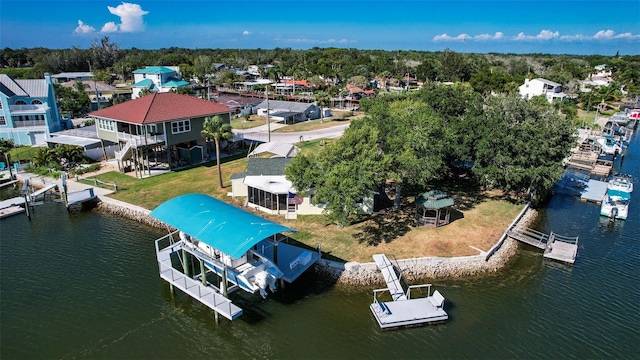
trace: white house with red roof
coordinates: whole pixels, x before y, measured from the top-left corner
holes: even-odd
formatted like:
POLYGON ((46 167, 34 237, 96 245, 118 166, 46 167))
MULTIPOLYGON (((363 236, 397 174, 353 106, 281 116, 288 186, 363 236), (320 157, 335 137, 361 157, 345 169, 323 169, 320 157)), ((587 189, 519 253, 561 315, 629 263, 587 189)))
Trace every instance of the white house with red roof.
POLYGON ((137 99, 92 112, 90 116, 96 119, 98 138, 120 144, 121 150, 115 153, 121 171, 125 171, 129 168, 141 176, 152 167, 151 163, 162 164, 170 169, 178 168, 208 160, 209 156, 208 145, 201 134, 205 117, 218 115, 228 123, 235 110, 223 105, 187 95, 169 92, 150 94, 137 99))

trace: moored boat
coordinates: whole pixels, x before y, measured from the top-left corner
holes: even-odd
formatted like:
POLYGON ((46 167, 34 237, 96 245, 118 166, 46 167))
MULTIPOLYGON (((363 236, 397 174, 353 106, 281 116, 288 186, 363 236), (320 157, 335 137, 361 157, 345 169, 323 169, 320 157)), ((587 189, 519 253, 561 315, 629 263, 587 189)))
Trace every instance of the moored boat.
POLYGON ((615 140, 614 136, 610 135, 604 135, 604 136, 596 140, 596 144, 600 149, 602 153, 605 153, 610 155, 620 153, 622 147, 615 140))
POLYGON ((618 190, 624 192, 631 193, 633 190, 633 183, 631 175, 625 174, 615 174, 608 184, 608 189, 618 190))
POLYGON ((600 215, 608 217, 612 219, 616 219, 625 220, 628 215, 628 211, 630 200, 630 193, 618 190, 612 189, 607 189, 607 192, 601 206, 600 215))

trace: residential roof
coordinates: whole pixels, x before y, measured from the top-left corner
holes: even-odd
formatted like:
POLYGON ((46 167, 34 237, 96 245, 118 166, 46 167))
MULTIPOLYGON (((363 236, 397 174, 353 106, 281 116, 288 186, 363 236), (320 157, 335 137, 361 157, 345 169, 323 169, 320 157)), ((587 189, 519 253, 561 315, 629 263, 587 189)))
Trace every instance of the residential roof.
POLYGON ((171 92, 165 93, 156 93, 92 112, 89 115, 93 117, 135 124, 148 124, 168 121, 180 119, 194 118, 234 112, 226 106, 195 97, 188 95, 184 95, 171 92))
POLYGON ((92 139, 80 137, 73 136, 52 134, 52 136, 46 139, 46 143, 64 144, 84 147, 99 144, 101 143, 99 139, 92 139))
POLYGON ((57 74, 50 76, 53 78, 58 79, 63 78, 61 79, 72 78, 93 77, 93 72, 64 72, 62 73, 57 74))
POLYGON ((251 156, 267 152, 277 155, 277 156, 286 158, 291 157, 295 157, 298 149, 292 144, 288 143, 280 142, 267 142, 259 145, 252 151, 247 156, 251 156))
POLYGON ((247 176, 273 176, 284 175, 284 168, 291 162, 291 158, 285 158, 281 157, 277 158, 258 158, 250 157, 248 160, 247 170, 245 172, 241 173, 232 174, 230 178, 231 180, 243 178, 247 176))
POLYGON ((48 96, 49 84, 43 79, 19 79, 15 80, 12 78, 5 74, 0 74, 0 92, 1 92, 8 97, 18 96, 35 97, 43 98, 48 96))
POLYGON ((448 207, 453 205, 454 203, 453 199, 446 194, 446 193, 439 190, 432 190, 422 194, 416 198, 415 202, 419 205, 425 208, 430 209, 438 209, 448 207))
POLYGON ((293 116, 301 114, 301 112, 285 111, 277 111, 279 112, 270 113, 270 116, 275 117, 287 118, 293 116))
MULTIPOLYGON (((95 93, 95 88, 102 92, 112 92, 115 90, 115 86, 107 84, 103 81, 97 81, 85 80, 80 82, 85 86, 85 89, 95 93)), ((72 80, 59 84, 67 87, 72 87, 79 81, 72 80)))
POLYGON ((266 191, 273 194, 287 194, 291 192, 295 192, 292 188, 292 183, 288 180, 282 175, 275 176, 245 176, 243 183, 248 186, 255 188, 266 191))
POLYGON ((144 79, 138 82, 133 84, 132 87, 137 87, 148 88, 154 84, 152 80, 147 78, 148 79, 144 79))
POLYGON ((184 86, 189 85, 189 82, 181 80, 171 80, 161 85, 164 87, 180 87, 184 86))
POLYGON ((243 106, 256 104, 265 100, 261 98, 241 96, 235 96, 219 95, 216 99, 216 103, 223 104, 232 108, 243 107, 243 106))
POLYGON ((187 194, 168 200, 154 209, 149 215, 177 229, 234 258, 238 259, 252 247, 264 239, 276 234, 295 230, 265 219, 204 194, 187 194))
MULTIPOLYGON (((298 102, 294 102, 273 100, 269 100, 269 109, 273 111, 277 111, 292 112, 302 113, 306 111, 310 107, 315 105, 310 103, 298 102)), ((257 109, 267 109, 266 100, 256 106, 257 109)))
POLYGON ((548 80, 547 80, 543 78, 537 78, 532 80, 532 81, 535 80, 542 82, 546 84, 551 85, 555 87, 556 86, 561 86, 561 84, 548 80))
POLYGON ((134 74, 160 74, 171 73, 175 73, 175 71, 166 67, 160 66, 149 66, 147 67, 142 69, 138 69, 133 71, 134 74))

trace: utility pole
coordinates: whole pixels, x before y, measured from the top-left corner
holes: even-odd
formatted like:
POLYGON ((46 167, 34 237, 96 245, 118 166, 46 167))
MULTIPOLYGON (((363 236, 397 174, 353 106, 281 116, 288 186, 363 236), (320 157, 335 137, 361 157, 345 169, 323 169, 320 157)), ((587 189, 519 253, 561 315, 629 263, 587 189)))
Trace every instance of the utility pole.
POLYGON ((269 84, 266 84, 265 88, 266 102, 266 108, 267 106, 266 113, 266 119, 268 134, 268 141, 269 143, 271 139, 270 136, 270 128, 269 109, 269 101, 268 88, 269 84))
POLYGON ((96 96, 97 110, 101 109, 100 108, 100 101, 97 87, 95 74, 93 74, 91 66, 90 60, 88 60, 89 69, 93 79, 95 95, 96 96))

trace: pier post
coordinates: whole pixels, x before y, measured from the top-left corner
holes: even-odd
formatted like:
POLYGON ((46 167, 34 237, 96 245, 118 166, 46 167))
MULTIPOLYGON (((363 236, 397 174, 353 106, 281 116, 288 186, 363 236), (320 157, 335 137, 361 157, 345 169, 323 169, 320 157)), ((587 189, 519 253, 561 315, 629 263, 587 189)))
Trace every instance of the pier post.
POLYGON ((205 286, 207 286, 206 273, 205 269, 204 260, 201 259, 200 262, 200 267, 202 280, 202 284, 205 286))
POLYGON ((30 207, 28 199, 28 195, 25 191, 24 196, 25 211, 27 216, 29 220, 31 220, 30 207))
POLYGON ((222 291, 222 293, 225 298, 228 297, 227 282, 227 272, 226 267, 224 267, 222 273, 222 277, 220 287, 222 291))
POLYGON ((183 248, 182 253, 182 257, 183 273, 187 276, 189 276, 189 271, 187 261, 187 253, 183 248))
POLYGON ((214 310, 214 316, 216 324, 220 323, 219 322, 219 314, 218 312, 214 310))

